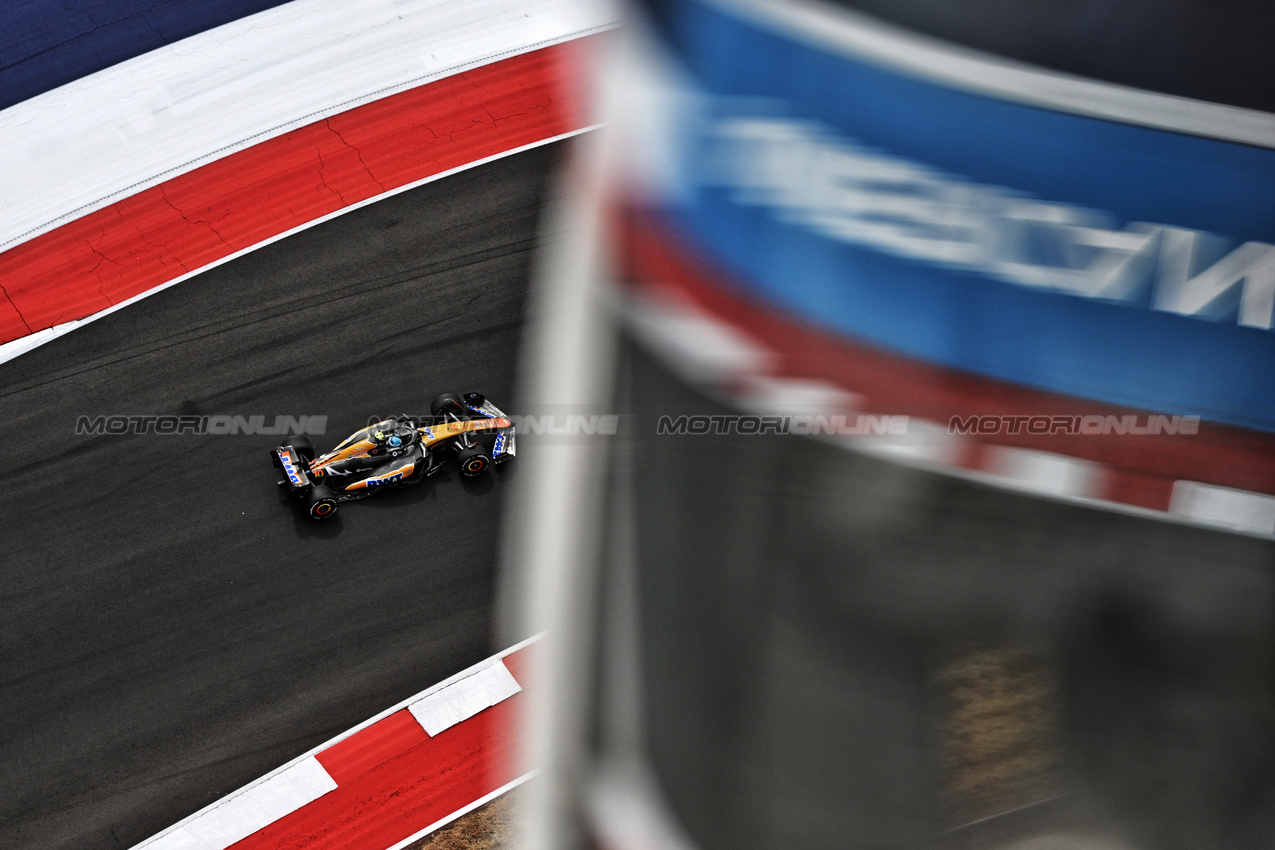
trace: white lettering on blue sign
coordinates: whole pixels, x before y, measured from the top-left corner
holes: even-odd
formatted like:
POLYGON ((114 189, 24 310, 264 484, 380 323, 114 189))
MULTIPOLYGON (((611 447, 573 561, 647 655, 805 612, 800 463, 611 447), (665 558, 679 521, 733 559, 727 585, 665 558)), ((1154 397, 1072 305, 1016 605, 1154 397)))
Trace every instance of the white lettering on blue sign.
POLYGON ((1251 240, 1236 247, 1209 233, 1137 221, 1118 227, 1108 214, 1072 205, 1026 197, 1008 188, 980 184, 921 164, 868 149, 817 124, 772 116, 722 119, 711 133, 709 168, 701 172, 703 184, 729 187, 736 203, 769 207, 782 220, 812 229, 830 238, 911 260, 976 271, 1005 282, 1084 297, 1128 302, 1149 299, 1151 309, 1266 329, 1275 325, 1275 246, 1251 240))

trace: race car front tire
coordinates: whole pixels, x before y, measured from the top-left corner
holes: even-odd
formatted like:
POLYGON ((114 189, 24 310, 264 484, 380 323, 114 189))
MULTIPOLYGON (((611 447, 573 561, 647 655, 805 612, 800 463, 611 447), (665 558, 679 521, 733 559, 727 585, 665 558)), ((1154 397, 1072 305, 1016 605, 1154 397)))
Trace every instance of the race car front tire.
POLYGON ((485 473, 490 463, 490 458, 481 446, 471 446, 458 453, 457 458, 462 475, 469 477, 477 477, 485 473))
POLYGON ((320 520, 330 518, 335 515, 337 508, 337 503, 332 489, 326 485, 315 485, 311 490, 306 499, 306 506, 307 512, 311 518, 320 520))
POLYGON ((462 411, 464 410, 464 404, 460 396, 454 393, 444 393, 434 398, 430 404, 430 411, 433 416, 437 417, 453 406, 462 411))

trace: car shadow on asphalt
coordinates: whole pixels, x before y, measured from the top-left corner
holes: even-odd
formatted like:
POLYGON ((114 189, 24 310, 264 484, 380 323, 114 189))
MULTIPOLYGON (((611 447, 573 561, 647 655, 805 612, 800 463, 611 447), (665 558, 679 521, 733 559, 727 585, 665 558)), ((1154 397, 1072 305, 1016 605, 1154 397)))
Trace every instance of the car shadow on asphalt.
POLYGON ((280 503, 292 513, 297 536, 303 538, 331 539, 341 535, 343 519, 347 511, 362 512, 376 510, 402 510, 421 502, 458 495, 458 489, 468 495, 480 497, 488 495, 496 489, 499 479, 506 484, 513 476, 509 467, 489 470, 486 474, 476 477, 463 476, 454 470, 443 469, 416 485, 388 490, 365 499, 341 504, 335 516, 321 521, 310 518, 298 505, 295 500, 285 494, 281 496, 280 503))
POLYGON ((458 476, 461 487, 467 494, 479 496, 488 494, 495 488, 496 483, 494 470, 488 470, 485 474, 476 477, 458 476))
POLYGON ((299 538, 328 540, 338 537, 343 531, 343 519, 339 507, 336 514, 323 520, 317 520, 310 517, 301 506, 297 506, 295 498, 285 497, 285 505, 293 515, 295 532, 299 538))

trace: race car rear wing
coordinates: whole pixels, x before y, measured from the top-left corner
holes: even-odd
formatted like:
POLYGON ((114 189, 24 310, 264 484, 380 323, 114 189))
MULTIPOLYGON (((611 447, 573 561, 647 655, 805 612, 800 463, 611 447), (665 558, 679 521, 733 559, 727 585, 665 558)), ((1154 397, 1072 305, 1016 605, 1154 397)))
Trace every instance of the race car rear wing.
POLYGON ((298 454, 294 448, 282 446, 271 450, 272 464, 283 471, 286 477, 277 482, 281 489, 291 489, 296 490, 311 486, 312 482, 308 474, 305 461, 298 454))

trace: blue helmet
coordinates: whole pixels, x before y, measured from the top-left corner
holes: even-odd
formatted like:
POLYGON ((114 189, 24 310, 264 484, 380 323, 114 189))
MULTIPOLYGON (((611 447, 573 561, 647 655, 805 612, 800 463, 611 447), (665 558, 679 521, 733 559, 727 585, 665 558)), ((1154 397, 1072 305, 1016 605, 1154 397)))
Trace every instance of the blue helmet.
POLYGON ((399 447, 402 443, 402 438, 396 434, 392 434, 388 440, 388 444, 392 447, 399 447))

